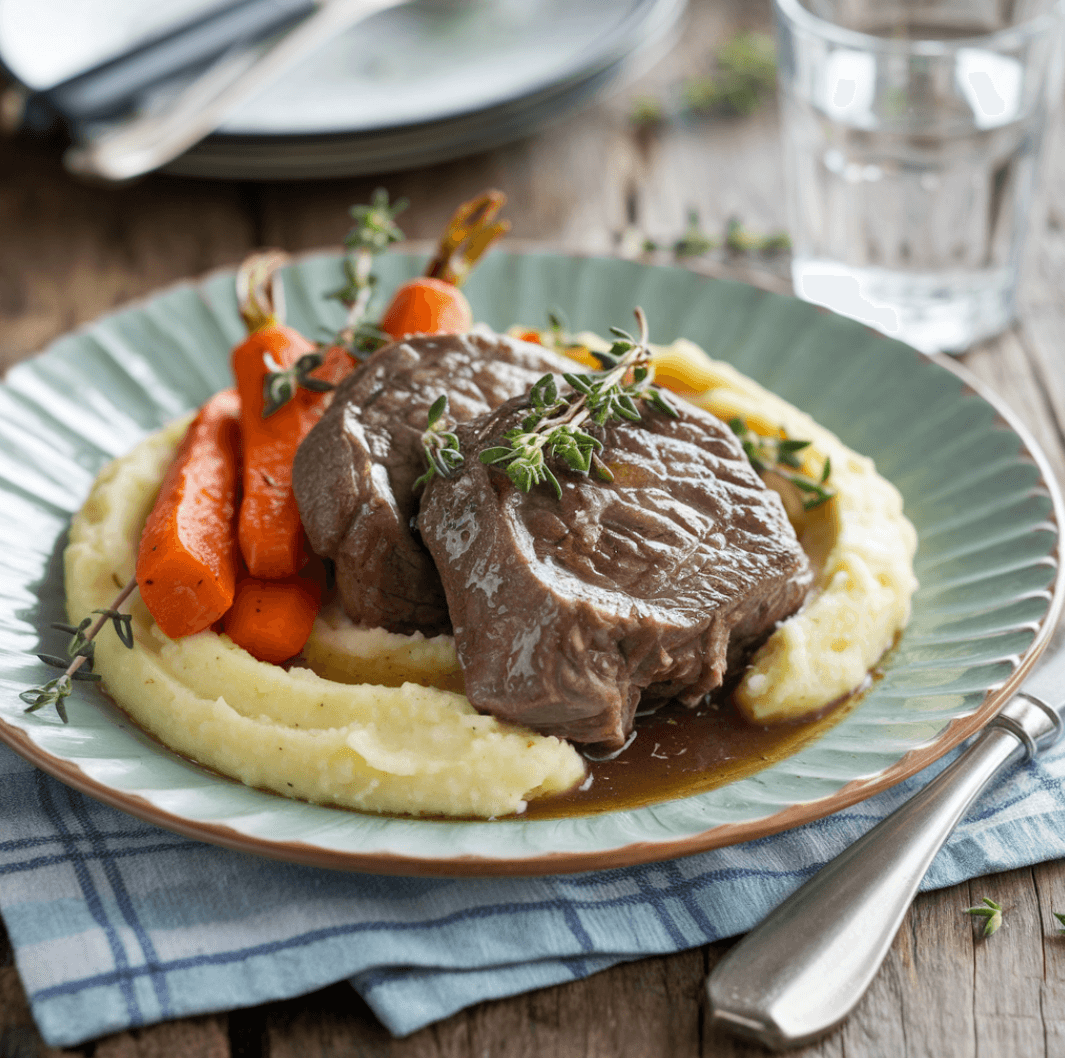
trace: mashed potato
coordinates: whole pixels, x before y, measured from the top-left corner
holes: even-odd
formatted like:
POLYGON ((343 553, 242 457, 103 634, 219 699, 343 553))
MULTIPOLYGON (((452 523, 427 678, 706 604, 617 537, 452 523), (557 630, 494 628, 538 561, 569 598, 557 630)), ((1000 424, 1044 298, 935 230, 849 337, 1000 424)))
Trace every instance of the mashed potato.
MULTIPOLYGON (((132 604, 135 650, 127 651, 113 635, 98 637, 95 667, 107 690, 135 721, 173 749, 242 782, 293 797, 370 811, 486 817, 521 812, 529 798, 567 789, 581 781, 585 768, 573 746, 476 713, 462 693, 462 676, 451 637, 398 636, 378 629, 356 629, 339 609, 327 607, 319 617, 302 659, 308 667, 285 669, 257 661, 227 638, 209 631, 172 642, 157 628, 138 596, 132 604)), ((740 709, 752 722, 769 723, 808 716, 855 689, 906 624, 916 583, 911 566, 917 538, 896 489, 877 474, 872 461, 849 450, 832 433, 726 364, 710 361, 696 345, 682 340, 654 350, 657 378, 726 421, 738 415, 753 431, 812 441, 803 452, 807 472, 815 476, 830 457, 836 498, 812 511, 804 511, 789 483, 768 475, 768 483, 779 490, 816 573, 813 593, 801 611, 781 624, 753 657, 735 695, 740 709)), ((73 525, 65 557, 68 611, 73 622, 107 604, 132 575, 139 536, 159 484, 188 423, 187 419, 159 432, 102 471, 73 525)), ((594 335, 580 335, 589 348, 607 345, 594 335)))
MULTIPOLYGON (((419 673, 438 663, 447 672, 448 644, 435 639, 398 643, 386 633, 366 633, 346 642, 349 674, 358 667, 358 644, 383 646, 372 662, 375 677, 388 670, 396 687, 338 683, 301 668, 285 669, 257 661, 223 635, 208 631, 173 642, 160 632, 137 595, 132 606, 135 649, 127 651, 113 634, 98 636, 94 666, 108 692, 138 724, 178 752, 248 784, 292 797, 372 811, 486 817, 521 812, 529 798, 570 788, 585 775, 582 759, 570 745, 478 714, 460 693, 399 680, 403 672, 419 673)), ((72 525, 65 561, 68 613, 75 622, 95 609, 107 607, 119 587, 132 577, 139 535, 162 478, 187 425, 187 419, 153 435, 128 454, 105 467, 72 525)), ((317 632, 317 647, 323 658, 345 637, 330 637, 327 617, 317 632)))

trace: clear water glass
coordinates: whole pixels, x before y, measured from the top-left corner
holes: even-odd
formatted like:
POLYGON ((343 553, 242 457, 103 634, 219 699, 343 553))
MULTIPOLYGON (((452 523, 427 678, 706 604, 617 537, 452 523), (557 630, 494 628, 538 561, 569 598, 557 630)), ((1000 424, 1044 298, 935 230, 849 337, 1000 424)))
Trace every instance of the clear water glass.
POLYGON ((1062 93, 1065 0, 774 0, 779 42, 778 65, 794 283, 798 296, 858 319, 926 351, 958 352, 1006 328, 1014 318, 1019 265, 1048 118, 1062 93))

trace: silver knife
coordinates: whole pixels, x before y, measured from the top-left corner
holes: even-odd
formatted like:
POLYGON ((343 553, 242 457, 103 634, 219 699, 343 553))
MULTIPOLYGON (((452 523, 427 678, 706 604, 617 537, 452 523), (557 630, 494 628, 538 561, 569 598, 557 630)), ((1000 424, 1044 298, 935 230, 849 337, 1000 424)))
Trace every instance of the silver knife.
POLYGON ((963 754, 927 786, 822 869, 780 905, 723 958, 706 980, 712 1024, 777 1050, 802 1045, 830 1031, 853 1010, 873 980, 936 853, 976 799, 1006 765, 1033 755, 1058 739, 1063 727, 1059 709, 1065 706, 1065 647, 1057 646, 963 754))

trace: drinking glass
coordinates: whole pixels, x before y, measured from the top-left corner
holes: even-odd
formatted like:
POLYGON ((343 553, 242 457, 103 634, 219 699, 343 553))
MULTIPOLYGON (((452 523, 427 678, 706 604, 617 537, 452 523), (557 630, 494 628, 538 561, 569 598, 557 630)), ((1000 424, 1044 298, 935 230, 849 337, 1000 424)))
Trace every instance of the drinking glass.
POLYGON ((779 44, 778 64, 789 219, 794 250, 793 279, 797 295, 868 323, 923 350, 957 352, 1008 327, 1014 316, 1019 265, 1048 118, 1062 91, 1064 0, 774 0, 779 44))

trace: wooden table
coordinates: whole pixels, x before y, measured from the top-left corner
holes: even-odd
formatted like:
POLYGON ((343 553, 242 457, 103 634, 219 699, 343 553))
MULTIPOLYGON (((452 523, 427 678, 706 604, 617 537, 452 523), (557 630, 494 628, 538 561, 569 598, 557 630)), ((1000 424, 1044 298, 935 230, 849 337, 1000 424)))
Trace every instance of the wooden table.
MULTIPOLYGON (((57 145, 17 140, 0 143, 0 367, 10 366, 74 326, 180 278, 235 264, 252 248, 273 244, 292 250, 336 244, 347 227, 346 209, 382 184, 413 203, 401 221, 410 238, 432 238, 457 202, 492 184, 507 192, 514 234, 578 251, 608 253, 639 243, 636 232, 670 243, 685 229, 688 209, 697 209, 706 230, 719 233, 732 215, 762 234, 785 227, 777 116, 771 101, 750 117, 672 124, 654 133, 640 132, 628 121, 634 98, 676 85, 682 76, 707 69, 717 44, 740 29, 769 29, 767 0, 693 0, 681 44, 668 60, 616 95, 522 142, 456 163, 378 178, 293 184, 201 182, 158 176, 119 190, 83 186, 64 175, 57 145)), ((708 1028, 702 988, 705 975, 729 947, 729 942, 616 967, 586 980, 476 1007, 400 1041, 393 1041, 344 983, 304 998, 121 1033, 67 1052, 46 1049, 36 1033, 0 926, 0 1058, 63 1054, 115 1058, 156 1055, 195 1058, 334 1058, 351 1055, 438 1056, 714 1056, 762 1054, 762 1049, 734 1042, 708 1028)), ((973 881, 918 898, 870 992, 847 1023, 824 1041, 797 1054, 852 1057, 1065 1055, 1065 945, 1050 910, 1065 909, 1065 864, 1051 863, 973 881), (1005 907, 1005 927, 987 943, 961 911, 986 895, 1005 907)), ((1065 136, 1049 157, 1041 205, 1033 212, 1020 324, 963 358, 967 366, 997 389, 1028 423, 1065 482, 1065 136)), ((779 286, 787 281, 786 261, 715 253, 696 266, 779 286)))

